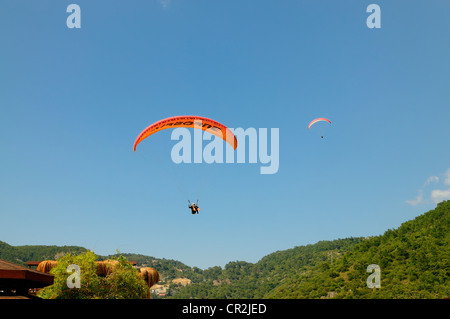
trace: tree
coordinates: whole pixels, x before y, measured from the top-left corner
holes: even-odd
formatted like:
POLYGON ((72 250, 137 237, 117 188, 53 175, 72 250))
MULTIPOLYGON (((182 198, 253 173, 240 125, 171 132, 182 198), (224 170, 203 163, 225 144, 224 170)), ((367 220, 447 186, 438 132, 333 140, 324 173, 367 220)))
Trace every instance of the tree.
POLYGON ((98 298, 102 291, 101 278, 96 275, 97 267, 95 261, 97 256, 92 252, 89 251, 85 253, 78 255, 67 254, 57 260, 58 262, 57 266, 51 269, 50 274, 54 275, 54 281, 53 285, 46 287, 38 292, 37 296, 46 299, 87 299, 98 298), (68 278, 71 274, 67 272, 67 267, 73 264, 80 266, 80 288, 68 288, 67 281, 68 278))
POLYGON ((117 262, 113 266, 113 271, 105 277, 101 277, 97 275, 97 264, 95 263, 97 256, 92 252, 88 251, 78 255, 67 254, 57 260, 58 262, 57 266, 52 269, 50 273, 54 275, 54 284, 43 289, 38 292, 38 296, 44 299, 139 299, 146 298, 149 288, 143 279, 139 277, 138 271, 132 267, 126 258, 120 255, 114 258, 117 262), (67 280, 71 274, 67 272, 68 265, 78 265, 80 270, 80 288, 68 288, 67 280))
POLYGON ((103 283, 104 288, 102 298, 107 299, 142 299, 147 297, 149 288, 143 279, 139 277, 139 273, 128 261, 124 256, 119 255, 117 258, 118 263, 114 266, 114 270, 109 275, 104 278, 103 283))

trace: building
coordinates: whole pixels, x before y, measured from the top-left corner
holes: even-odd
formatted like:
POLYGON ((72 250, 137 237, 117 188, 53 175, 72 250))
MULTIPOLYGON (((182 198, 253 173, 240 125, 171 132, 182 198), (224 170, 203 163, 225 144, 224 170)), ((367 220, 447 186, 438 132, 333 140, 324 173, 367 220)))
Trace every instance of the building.
POLYGON ((44 273, 10 262, 0 259, 0 299, 26 299, 35 298, 34 293, 37 289, 45 287, 53 284, 54 276, 49 274, 44 273))

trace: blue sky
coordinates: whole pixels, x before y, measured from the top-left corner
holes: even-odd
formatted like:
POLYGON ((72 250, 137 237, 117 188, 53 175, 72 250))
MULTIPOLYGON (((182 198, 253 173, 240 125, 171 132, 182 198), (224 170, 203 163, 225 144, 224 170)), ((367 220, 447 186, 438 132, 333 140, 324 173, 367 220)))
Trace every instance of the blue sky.
POLYGON ((450 198, 450 106, 450 22, 450 3, 446 1, 195 1, 7 1, 0 4, 0 240, 13 245, 81 245, 101 255, 114 254, 116 250, 178 260, 192 266, 206 268, 237 260, 255 262, 270 252, 337 238, 378 235, 435 207, 436 201, 450 198), (141 143, 134 154, 132 148, 135 138, 146 126, 165 117, 189 114, 210 117, 232 128, 279 128, 279 171, 274 175, 260 175, 260 164, 173 164, 169 154, 176 141, 172 141, 170 130, 162 131, 141 143), (324 139, 306 129, 310 120, 323 116, 332 120, 324 139), (73 2, 81 7, 81 29, 66 28, 67 6, 73 2), (368 29, 366 7, 373 2, 381 7, 381 29, 368 29), (201 214, 190 215, 186 199, 200 199, 201 214))

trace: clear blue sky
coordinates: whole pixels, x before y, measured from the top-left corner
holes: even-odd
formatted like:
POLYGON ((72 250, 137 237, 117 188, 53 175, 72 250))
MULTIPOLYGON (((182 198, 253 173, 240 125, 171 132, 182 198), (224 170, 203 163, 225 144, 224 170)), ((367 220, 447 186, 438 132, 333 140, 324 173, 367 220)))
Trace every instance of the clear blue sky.
POLYGON ((450 198, 450 39, 450 1, 437 1, 253 1, 159 0, 141 1, 5 1, 0 6, 0 240, 13 245, 81 245, 101 255, 114 254, 116 250, 178 260, 192 266, 206 268, 237 260, 255 262, 270 252, 337 238, 378 235, 435 207, 437 199, 450 198), (234 128, 280 128, 279 172, 272 175, 259 175, 260 164, 174 164, 169 157, 174 143, 168 129, 141 143, 134 154, 131 146, 142 129, 164 117, 187 114, 207 116, 234 128), (310 119, 327 116, 332 122, 324 139, 306 129, 310 119), (73 2, 81 6, 81 29, 68 29, 66 7, 73 2), (371 2, 381 6, 381 29, 368 29, 366 8, 371 2), (200 199, 201 214, 192 216, 187 207, 186 196, 200 199))

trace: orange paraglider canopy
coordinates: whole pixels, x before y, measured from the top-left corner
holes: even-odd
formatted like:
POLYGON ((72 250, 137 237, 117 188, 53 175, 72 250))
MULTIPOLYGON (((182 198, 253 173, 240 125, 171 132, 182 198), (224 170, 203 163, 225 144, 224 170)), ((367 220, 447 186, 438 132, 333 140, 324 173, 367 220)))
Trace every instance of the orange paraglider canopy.
POLYGON ((233 147, 234 151, 237 147, 237 139, 230 129, 218 122, 208 118, 199 116, 174 116, 156 122, 147 127, 139 134, 134 143, 133 150, 134 152, 138 144, 143 140, 153 134, 164 129, 181 127, 201 129, 221 138, 233 147))

